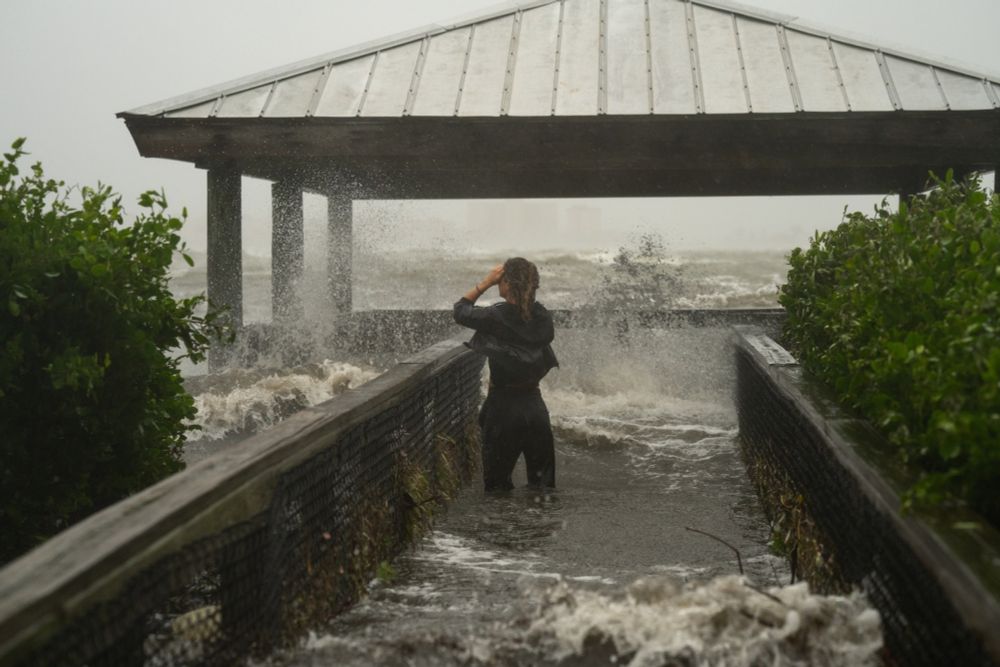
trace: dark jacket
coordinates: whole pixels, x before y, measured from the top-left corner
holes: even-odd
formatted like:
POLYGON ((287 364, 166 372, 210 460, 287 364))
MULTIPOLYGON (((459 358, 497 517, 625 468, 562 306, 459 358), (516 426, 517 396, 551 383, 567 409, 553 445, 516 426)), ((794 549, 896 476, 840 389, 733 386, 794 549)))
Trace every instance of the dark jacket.
POLYGON ((488 307, 476 307, 472 302, 463 298, 454 304, 454 319, 459 324, 473 329, 477 332, 467 344, 470 348, 486 356, 489 360, 491 383, 496 386, 517 386, 536 383, 544 377, 551 368, 559 365, 551 346, 554 336, 554 327, 550 313, 539 303, 533 304, 531 320, 522 320, 517 307, 507 302, 501 302, 488 307))

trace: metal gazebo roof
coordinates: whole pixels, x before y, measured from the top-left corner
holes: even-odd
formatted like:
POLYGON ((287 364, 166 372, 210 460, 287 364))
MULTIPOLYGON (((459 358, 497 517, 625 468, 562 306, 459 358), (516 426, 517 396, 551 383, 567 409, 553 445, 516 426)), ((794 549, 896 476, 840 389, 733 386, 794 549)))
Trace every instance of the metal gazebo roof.
POLYGON ((279 178, 295 159, 315 190, 353 182, 357 196, 545 196, 877 192, 918 187, 929 169, 991 169, 1000 159, 1000 78, 832 35, 785 17, 715 0, 543 0, 509 5, 463 21, 428 27, 122 113, 143 155, 189 160, 204 165, 220 160, 238 160, 248 175, 279 178))

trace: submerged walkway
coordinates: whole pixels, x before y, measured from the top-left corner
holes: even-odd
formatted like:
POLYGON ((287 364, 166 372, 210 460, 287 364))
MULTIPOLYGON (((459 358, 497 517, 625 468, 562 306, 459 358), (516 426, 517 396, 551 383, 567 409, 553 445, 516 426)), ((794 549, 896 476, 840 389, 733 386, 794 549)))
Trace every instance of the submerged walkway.
MULTIPOLYGON (((748 579, 760 587, 788 583, 784 561, 768 553, 769 530, 740 459, 734 415, 724 393, 711 402, 623 392, 596 394, 565 386, 563 376, 545 390, 557 433, 557 490, 544 496, 523 486, 507 495, 485 495, 477 478, 437 520, 433 531, 420 545, 394 562, 395 578, 373 584, 370 595, 295 652, 271 658, 275 665, 372 665, 558 664, 578 637, 562 624, 626 625, 625 632, 649 633, 641 618, 619 608, 605 619, 606 610, 636 594, 635 580, 655 607, 684 583, 706 583, 721 575, 738 575, 737 559, 731 549, 684 527, 706 530, 739 548, 748 579)), ((712 605, 726 606, 724 589, 717 594, 705 590, 706 605, 682 613, 712 615, 712 605)), ((609 647, 599 647, 588 652, 608 665, 609 647)), ((671 640, 681 639, 686 629, 674 625, 671 640)), ((514 483, 524 484, 523 467, 519 464, 514 483)), ((563 365, 569 368, 573 354, 564 354, 563 365)), ((664 608, 655 613, 664 618, 672 612, 664 608)))
POLYGON ((306 600, 320 605, 303 623, 314 630, 296 649, 243 663, 254 665, 606 665, 721 664, 872 665, 881 642, 878 616, 857 594, 846 598, 811 596, 804 585, 776 587, 789 576, 781 560, 767 552, 769 531, 740 460, 732 393, 733 357, 726 329, 682 328, 633 332, 564 331, 559 335, 561 368, 544 382, 556 434, 558 489, 544 495, 521 487, 506 495, 484 495, 478 479, 442 512, 432 533, 381 571, 367 597, 339 616, 326 615, 343 602, 332 589, 317 587, 310 553, 321 553, 332 527, 347 538, 322 563, 351 569, 364 541, 351 537, 363 491, 397 504, 404 502, 393 479, 393 448, 407 448, 422 465, 432 465, 431 435, 460 439, 473 418, 482 362, 452 340, 432 346, 344 397, 301 413, 87 519, 0 572, 3 624, 6 656, 32 651, 28 664, 230 664, 285 638, 279 618, 306 600), (747 576, 741 578, 731 549, 685 527, 707 531, 739 549, 747 576), (63 617, 71 595, 79 613, 52 633, 47 624, 63 617), (113 599, 103 597, 111 584, 121 591, 113 599), (455 409, 426 411, 428 403, 455 409))

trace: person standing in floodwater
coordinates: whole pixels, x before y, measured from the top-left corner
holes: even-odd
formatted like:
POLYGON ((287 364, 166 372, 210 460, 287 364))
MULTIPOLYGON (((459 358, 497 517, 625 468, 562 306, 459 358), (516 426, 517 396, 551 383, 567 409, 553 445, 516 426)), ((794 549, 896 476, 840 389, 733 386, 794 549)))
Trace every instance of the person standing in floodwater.
POLYGON ((541 396, 539 382, 558 362, 551 346, 554 336, 554 328, 550 312, 534 298, 540 282, 537 266, 523 258, 515 257, 496 267, 454 304, 455 322, 477 331, 467 345, 487 357, 490 371, 489 390, 479 415, 482 438, 482 456, 485 491, 511 490, 513 486, 511 476, 519 456, 524 453, 529 486, 555 487, 555 461, 553 439, 548 410, 541 396), (476 300, 493 285, 498 285, 503 301, 488 307, 475 307, 476 300))

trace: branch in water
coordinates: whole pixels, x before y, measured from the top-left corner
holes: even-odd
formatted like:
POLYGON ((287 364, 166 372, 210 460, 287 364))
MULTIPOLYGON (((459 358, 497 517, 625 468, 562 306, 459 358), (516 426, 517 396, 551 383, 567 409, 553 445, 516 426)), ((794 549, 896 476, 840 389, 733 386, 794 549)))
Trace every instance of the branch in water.
POLYGON ((744 580, 744 585, 748 588, 766 597, 783 606, 787 606, 781 599, 774 595, 745 581, 744 580))
POLYGON ((740 574, 744 576, 744 571, 740 551, 736 548, 724 540, 710 533, 697 529, 685 526, 685 530, 701 534, 713 539, 730 548, 736 555, 740 574))

